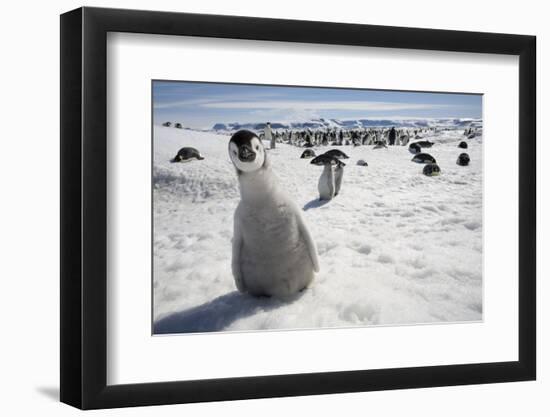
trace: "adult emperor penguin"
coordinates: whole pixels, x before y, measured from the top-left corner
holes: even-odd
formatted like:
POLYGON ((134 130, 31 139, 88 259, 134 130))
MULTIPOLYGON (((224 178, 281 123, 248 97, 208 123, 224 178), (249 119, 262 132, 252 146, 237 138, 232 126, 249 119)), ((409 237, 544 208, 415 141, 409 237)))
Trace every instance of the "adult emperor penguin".
POLYGON ((264 129, 264 133, 265 139, 269 141, 271 149, 275 149, 276 147, 276 140, 274 136, 272 131, 270 122, 267 122, 265 127, 264 129))
POLYGON ((265 151, 259 138, 252 131, 240 130, 231 137, 228 150, 230 158, 236 169, 240 188, 241 199, 235 211, 232 262, 232 271, 238 290, 256 296, 273 296, 279 298, 286 298, 306 288, 314 278, 314 273, 320 271, 316 246, 302 217, 301 210, 280 188, 273 174, 265 151))

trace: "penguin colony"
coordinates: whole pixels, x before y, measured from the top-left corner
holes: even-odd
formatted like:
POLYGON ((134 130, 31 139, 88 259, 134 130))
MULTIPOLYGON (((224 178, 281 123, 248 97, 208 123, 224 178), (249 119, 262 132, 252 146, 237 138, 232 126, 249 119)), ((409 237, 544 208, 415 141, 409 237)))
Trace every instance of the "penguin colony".
MULTIPOLYGON (((319 194, 321 200, 330 200, 339 194, 341 187, 345 164, 340 159, 349 159, 345 153, 337 149, 332 149, 318 156, 312 148, 320 146, 360 146, 364 145, 371 146, 373 150, 386 149, 390 146, 408 146, 409 152, 414 155, 411 161, 422 164, 432 164, 430 168, 424 167, 423 174, 430 176, 438 175, 441 171, 434 157, 422 150, 431 148, 435 143, 422 138, 424 134, 431 133, 436 133, 442 128, 428 127, 415 129, 377 128, 369 128, 345 130, 332 129, 328 128, 324 131, 307 129, 299 130, 273 130, 271 124, 266 122, 258 138, 269 141, 269 149, 275 149, 278 142, 306 148, 299 157, 303 159, 312 159, 311 164, 324 167, 319 180, 319 194), (323 154, 333 158, 320 158, 323 154)), ((198 150, 191 148, 181 148, 171 162, 184 162, 204 159, 198 150)), ((468 140, 482 135, 481 128, 469 128, 464 130, 463 134, 468 140)), ((469 166, 470 158, 467 153, 461 153, 458 157, 456 163, 460 166, 469 166)), ((167 121, 161 124, 165 127, 183 128, 181 123, 167 121)), ((460 141, 456 147, 467 150, 469 144, 465 141, 460 141)), ((356 166, 368 166, 367 162, 363 160, 358 160, 356 166)))
MULTIPOLYGON (((233 134, 228 145, 229 158, 235 167, 239 183, 241 199, 234 216, 234 231, 232 247, 232 270, 236 286, 239 291, 255 296, 271 296, 285 299, 308 287, 319 270, 319 264, 316 246, 301 214, 301 210, 281 188, 271 170, 268 156, 261 139, 269 140, 270 149, 275 149, 277 141, 305 148, 300 158, 311 159, 310 164, 324 167, 318 182, 319 200, 330 201, 341 192, 345 164, 342 160, 349 159, 349 155, 338 149, 331 149, 318 156, 312 148, 317 146, 366 145, 376 149, 385 149, 389 146, 406 146, 413 155, 412 161, 424 165, 421 173, 432 178, 441 175, 441 170, 433 156, 422 149, 434 147, 434 142, 423 140, 421 135, 430 132, 437 133, 437 128, 407 129, 362 129, 347 131, 332 129, 324 132, 307 130, 281 132, 272 130, 269 122, 260 136, 248 130, 240 130, 233 134)), ((184 162, 204 159, 198 149, 184 146, 170 162, 184 162)), ((470 160, 468 153, 460 153, 455 164, 468 167, 470 160)), ((469 128, 464 131, 464 137, 471 139, 481 135, 481 130, 469 128)), ((164 122, 162 126, 183 129, 180 123, 164 122)), ((456 146, 462 150, 468 148, 467 142, 462 141, 456 146)), ((368 167, 368 163, 362 159, 357 161, 356 166, 368 167)))
MULTIPOLYGON (((437 176, 441 174, 441 170, 435 158, 422 150, 432 148, 436 143, 424 138, 426 134, 438 132, 442 128, 428 127, 415 129, 377 128, 352 129, 347 131, 343 129, 327 129, 323 131, 307 129, 295 131, 288 129, 282 132, 278 130, 274 132, 269 124, 266 124, 263 134, 263 138, 270 141, 272 149, 274 147, 273 142, 280 142, 306 148, 299 158, 306 159, 312 158, 311 164, 324 167, 318 182, 319 200, 331 200, 339 194, 341 188, 345 164, 342 160, 349 157, 339 149, 331 149, 318 156, 312 148, 322 146, 342 146, 351 145, 355 147, 363 145, 371 146, 375 150, 381 150, 386 149, 390 146, 407 146, 410 153, 414 155, 412 161, 424 165, 422 173, 427 176, 437 176)), ((481 135, 481 128, 469 128, 464 131, 464 135, 468 140, 481 135)), ((466 166, 470 163, 468 154, 462 153, 457 160, 457 165, 466 166)), ((458 148, 467 150, 468 146, 466 141, 459 141, 458 148)), ((356 162, 357 166, 367 167, 368 163, 361 159, 356 162)))

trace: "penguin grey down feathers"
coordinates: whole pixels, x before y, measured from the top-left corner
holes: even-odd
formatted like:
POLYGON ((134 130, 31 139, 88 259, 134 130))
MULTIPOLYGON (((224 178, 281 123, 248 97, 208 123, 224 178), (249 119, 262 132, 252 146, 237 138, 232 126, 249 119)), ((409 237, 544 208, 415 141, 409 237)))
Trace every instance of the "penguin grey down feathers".
POLYGON ((293 295, 307 287, 314 278, 314 273, 319 271, 319 264, 316 246, 302 216, 302 211, 280 187, 273 173, 264 148, 258 137, 250 131, 242 130, 234 134, 229 143, 229 156, 237 171, 241 197, 234 216, 234 230, 232 256, 232 270, 237 290, 256 296, 271 296, 283 298, 293 295))

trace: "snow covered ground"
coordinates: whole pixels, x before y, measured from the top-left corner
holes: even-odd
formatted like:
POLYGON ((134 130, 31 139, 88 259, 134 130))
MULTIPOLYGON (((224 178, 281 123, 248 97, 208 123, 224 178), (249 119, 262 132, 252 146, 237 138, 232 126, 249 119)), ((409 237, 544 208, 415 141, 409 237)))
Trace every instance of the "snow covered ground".
MULTIPOLYGON (((370 146, 339 146, 348 156, 340 195, 324 205, 318 202, 317 184, 322 168, 310 164, 310 160, 299 158, 304 149, 282 144, 268 152, 273 168, 283 187, 304 210, 304 216, 318 247, 321 269, 310 288, 288 302, 237 293, 231 272, 231 245, 234 211, 240 198, 236 174, 227 154, 228 135, 155 126, 153 175, 154 185, 154 333, 161 333, 338 327, 467 321, 482 320, 482 141, 480 137, 468 140, 462 135, 463 129, 444 131, 424 138, 437 142, 428 152, 436 158, 443 173, 437 177, 422 176, 423 164, 413 163, 407 146, 398 146, 375 150, 370 146), (192 146, 200 150, 205 160, 170 164, 171 159, 182 146, 192 146), (471 156, 471 164, 467 168, 456 165, 457 156, 465 151, 471 156), (458 140, 467 140, 469 147, 467 151, 457 148, 458 140), (356 166, 357 159, 367 160, 369 167, 356 166)), ((330 148, 315 149, 319 154, 330 148)))

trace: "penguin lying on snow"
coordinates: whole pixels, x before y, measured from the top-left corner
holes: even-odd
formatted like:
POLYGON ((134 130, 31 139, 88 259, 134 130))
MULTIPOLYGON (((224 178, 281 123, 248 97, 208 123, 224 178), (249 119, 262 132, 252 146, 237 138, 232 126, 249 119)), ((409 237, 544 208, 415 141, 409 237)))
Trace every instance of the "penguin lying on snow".
POLYGON ((413 143, 409 145, 409 152, 416 154, 421 152, 421 148, 418 144, 414 143, 413 143))
POLYGON ((436 164, 434 163, 430 163, 426 165, 425 165, 423 169, 423 174, 427 176, 436 176, 440 175, 441 169, 440 171, 440 167, 436 164))
POLYGON ((436 161, 434 157, 429 154, 425 153, 418 153, 413 157, 411 161, 419 163, 436 163, 436 161))
POLYGON ((319 180, 318 185, 320 200, 330 200, 339 193, 341 186, 343 175, 343 168, 345 164, 335 157, 325 154, 324 154, 312 159, 311 164, 325 167, 324 168, 319 180))
POLYGON ((315 157, 316 155, 314 151, 315 150, 309 149, 305 149, 301 156, 302 159, 315 157))
POLYGON ((337 149, 332 149, 328 151, 323 154, 327 155, 340 159, 348 159, 349 157, 343 152, 337 149))
POLYGON ((356 165, 361 166, 368 166, 368 164, 365 160, 361 159, 357 161, 356 165))
POLYGON ((240 188, 241 199, 235 211, 232 262, 232 271, 238 290, 256 296, 270 296, 285 298, 306 288, 314 278, 314 272, 319 272, 319 264, 316 246, 302 217, 301 210, 280 188, 272 171, 265 151, 258 137, 250 131, 240 130, 234 134, 230 140, 228 148, 230 158, 236 169, 240 188))
POLYGON ((434 144, 434 142, 431 142, 427 140, 421 140, 423 141, 419 141, 413 142, 422 148, 431 148, 434 144))
POLYGON ((466 149, 468 148, 468 146, 467 142, 463 141, 461 141, 458 145, 459 148, 466 149))
POLYGON ((179 150, 177 154, 170 162, 186 162, 192 160, 192 159, 203 160, 204 158, 197 149, 190 147, 184 147, 179 150))
POLYGON ((466 153, 461 153, 457 159, 456 163, 461 166, 465 166, 469 165, 470 161, 470 158, 468 154, 466 153))

